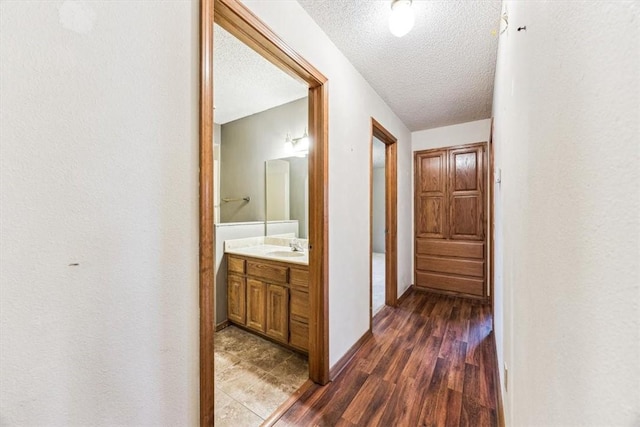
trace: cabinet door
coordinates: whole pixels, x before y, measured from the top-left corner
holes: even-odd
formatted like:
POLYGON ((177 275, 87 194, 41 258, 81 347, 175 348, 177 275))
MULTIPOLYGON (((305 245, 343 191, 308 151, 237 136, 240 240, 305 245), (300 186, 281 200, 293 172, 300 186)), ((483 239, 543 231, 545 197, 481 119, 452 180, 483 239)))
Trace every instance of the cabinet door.
POLYGON ((288 343, 288 289, 280 285, 269 284, 267 287, 267 298, 266 331, 267 335, 281 342, 288 343))
POLYGON ((449 215, 450 238, 457 240, 471 240, 480 241, 484 240, 484 207, 485 203, 484 192, 484 168, 483 164, 484 146, 473 146, 449 151, 449 194, 450 198, 449 215))
POLYGON ((259 332, 265 333, 266 325, 265 319, 266 315, 266 283, 258 280, 251 279, 247 279, 247 296, 246 301, 247 305, 246 309, 247 313, 246 326, 259 332))
POLYGON ((423 153, 416 153, 415 158, 415 199, 416 213, 415 224, 415 234, 417 238, 443 239, 447 237, 447 183, 446 179, 447 169, 447 150, 431 151, 423 153))
POLYGON ((246 320, 245 313, 246 315, 246 287, 245 278, 237 275, 230 274, 227 281, 228 291, 227 293, 228 297, 228 318, 232 321, 244 325, 246 320))
POLYGON ((294 319, 300 322, 308 323, 309 305, 309 294, 305 292, 295 289, 290 289, 290 302, 289 311, 291 319, 294 319))

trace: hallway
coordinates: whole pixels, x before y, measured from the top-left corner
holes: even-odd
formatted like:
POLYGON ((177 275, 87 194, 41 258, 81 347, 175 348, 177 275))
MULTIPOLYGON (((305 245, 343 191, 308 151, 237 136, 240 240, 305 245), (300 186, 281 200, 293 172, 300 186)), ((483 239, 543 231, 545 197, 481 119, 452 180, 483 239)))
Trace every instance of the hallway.
POLYGON ((325 387, 314 385, 285 413, 276 426, 300 426, 304 425, 339 426, 433 426, 497 426, 496 411, 495 360, 490 306, 477 301, 412 291, 399 304, 397 308, 384 307, 375 318, 372 338, 366 342, 339 376, 325 387))

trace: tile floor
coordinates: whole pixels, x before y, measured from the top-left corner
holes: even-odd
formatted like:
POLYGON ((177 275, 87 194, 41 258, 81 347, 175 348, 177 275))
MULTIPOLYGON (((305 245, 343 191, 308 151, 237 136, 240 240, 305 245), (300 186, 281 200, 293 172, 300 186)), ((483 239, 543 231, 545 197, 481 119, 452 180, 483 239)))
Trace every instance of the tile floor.
POLYGON ((236 427, 258 427, 282 403, 308 379, 308 365, 307 358, 252 334, 233 326, 229 326, 215 334, 215 427, 231 426, 236 427))
POLYGON ((375 315, 378 311, 384 307, 385 299, 385 254, 373 252, 372 255, 372 284, 373 288, 372 293, 372 297, 373 315, 375 315))

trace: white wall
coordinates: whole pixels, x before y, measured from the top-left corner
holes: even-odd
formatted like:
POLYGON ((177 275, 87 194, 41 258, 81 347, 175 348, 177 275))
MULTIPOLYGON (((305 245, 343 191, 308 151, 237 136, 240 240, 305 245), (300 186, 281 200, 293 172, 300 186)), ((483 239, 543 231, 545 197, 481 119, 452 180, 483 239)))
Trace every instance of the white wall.
POLYGON ((366 82, 297 2, 270 0, 249 0, 244 3, 286 42, 328 78, 329 100, 329 284, 330 365, 334 364, 369 328, 369 194, 369 159, 371 124, 371 115, 398 138, 398 291, 400 295, 411 283, 411 167, 410 132, 366 82))
POLYGON ((508 390, 502 387, 508 426, 631 426, 640 423, 640 214, 640 128, 639 6, 637 2, 528 2, 506 1, 510 27, 500 38, 494 100, 496 168, 502 168, 502 185, 496 187, 496 332, 500 362, 509 366, 508 390), (526 25, 527 31, 516 32, 517 27, 526 25))
POLYGON ((198 4, 180 1, 151 2, 1 2, 0 7, 1 26, 0 51, 0 207, 0 349, 0 425, 197 425, 199 409, 198 306, 198 4))
POLYGON ((411 136, 412 144, 412 151, 419 151, 423 150, 482 142, 488 141, 490 136, 491 118, 453 125, 413 132, 411 136))

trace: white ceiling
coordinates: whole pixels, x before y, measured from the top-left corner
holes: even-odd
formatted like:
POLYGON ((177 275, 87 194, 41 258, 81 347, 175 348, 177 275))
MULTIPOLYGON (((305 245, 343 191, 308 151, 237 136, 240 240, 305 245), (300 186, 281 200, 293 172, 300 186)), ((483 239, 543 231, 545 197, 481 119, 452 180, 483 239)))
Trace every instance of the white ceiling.
POLYGON ((426 129, 487 118, 491 115, 494 73, 495 69, 501 4, 501 0, 477 0, 439 1, 412 0, 416 17, 414 29, 402 38, 397 38, 388 31, 388 19, 391 1, 354 0, 350 1, 322 0, 297 0, 411 131, 426 129))
POLYGON ((307 85, 296 80, 275 66, 216 24, 214 28, 215 43, 214 48, 214 123, 223 124, 296 100, 308 96, 308 89, 307 85))

